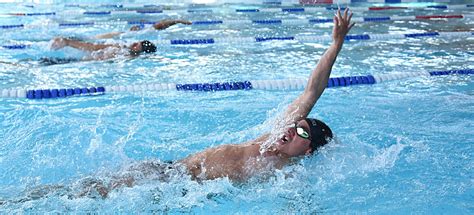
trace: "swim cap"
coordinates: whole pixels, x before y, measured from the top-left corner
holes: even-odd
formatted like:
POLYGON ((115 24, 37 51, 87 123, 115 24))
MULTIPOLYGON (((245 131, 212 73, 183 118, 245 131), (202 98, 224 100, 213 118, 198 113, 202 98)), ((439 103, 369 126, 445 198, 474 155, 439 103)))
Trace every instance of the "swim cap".
POLYGON ((155 45, 149 41, 147 40, 145 40, 141 42, 142 48, 142 52, 149 53, 156 52, 156 48, 157 49, 155 45))
POLYGON ((140 25, 135 25, 130 28, 130 31, 140 31, 141 30, 146 26, 142 23, 138 24, 140 25))
POLYGON ((333 138, 333 135, 331 129, 323 122, 319 120, 312 118, 306 118, 305 121, 309 124, 311 136, 311 146, 314 152, 317 148, 326 144, 333 138))

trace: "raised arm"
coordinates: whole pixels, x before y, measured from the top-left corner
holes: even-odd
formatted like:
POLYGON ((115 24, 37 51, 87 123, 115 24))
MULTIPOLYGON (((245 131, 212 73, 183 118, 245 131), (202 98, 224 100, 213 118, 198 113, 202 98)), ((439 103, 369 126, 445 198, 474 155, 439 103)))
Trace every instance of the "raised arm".
POLYGON ((124 33, 125 32, 111 32, 109 33, 101 34, 94 36, 94 39, 107 39, 115 37, 124 33))
POLYGON ((295 122, 307 117, 308 115, 327 86, 330 74, 334 63, 343 45, 345 37, 350 30, 355 25, 350 23, 352 15, 352 12, 349 13, 347 7, 342 16, 339 9, 334 17, 334 25, 332 33, 332 43, 321 58, 316 67, 312 72, 310 76, 304 92, 290 105, 286 111, 285 116, 286 123, 290 123, 295 122))
POLYGON ((189 21, 183 20, 165 20, 158 22, 153 25, 153 27, 157 30, 162 30, 167 28, 171 26, 177 24, 182 24, 189 25, 193 24, 189 21))
POLYGON ((96 44, 75 40, 64 38, 58 37, 60 38, 55 38, 52 43, 51 48, 56 50, 68 46, 85 51, 90 51, 90 52, 99 50, 111 47, 115 47, 117 45, 105 44, 96 44))

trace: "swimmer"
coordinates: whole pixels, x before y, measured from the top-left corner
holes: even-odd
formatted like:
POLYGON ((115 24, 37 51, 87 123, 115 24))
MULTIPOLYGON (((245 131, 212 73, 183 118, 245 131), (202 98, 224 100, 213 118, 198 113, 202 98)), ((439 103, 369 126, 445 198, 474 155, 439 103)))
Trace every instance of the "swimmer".
MULTIPOLYGON (((305 89, 287 108, 282 123, 288 126, 281 135, 265 134, 253 140, 240 144, 227 144, 207 149, 174 162, 165 163, 157 161, 143 161, 127 168, 125 172, 119 171, 120 174, 115 175, 106 181, 94 179, 81 180, 78 184, 83 186, 74 197, 91 196, 106 198, 112 190, 122 187, 131 187, 140 183, 145 180, 168 181, 170 175, 187 174, 194 180, 198 181, 209 180, 226 177, 235 182, 243 182, 253 176, 283 167, 306 156, 310 156, 321 147, 331 141, 333 134, 330 128, 322 121, 312 118, 308 118, 308 115, 326 88, 333 65, 343 45, 345 36, 355 24, 351 22, 352 13, 346 8, 342 15, 339 9, 334 17, 334 26, 332 32, 332 43, 320 59, 316 67, 311 73, 305 89), (264 147, 268 142, 272 144, 268 147, 264 147)), ((44 193, 35 191, 36 197, 45 195, 44 193)))
MULTIPOLYGON (((156 30, 163 30, 171 26, 178 24, 190 25, 193 23, 192 22, 184 20, 163 20, 153 24, 153 28, 156 30)), ((112 32, 110 33, 103 34, 97 35, 93 38, 95 39, 107 39, 115 37, 123 34, 126 32, 112 32)), ((144 28, 144 24, 140 24, 142 25, 136 25, 132 26, 129 30, 130 32, 143 30, 144 28)))
POLYGON ((251 141, 241 144, 230 144, 217 146, 189 156, 177 162, 178 163, 184 165, 193 179, 202 180, 214 179, 222 177, 227 177, 231 180, 236 181, 244 181, 256 174, 265 170, 269 167, 275 169, 280 169, 289 164, 296 159, 313 154, 318 148, 328 143, 333 137, 331 129, 323 122, 319 120, 307 117, 326 87, 334 63, 343 45, 345 36, 355 24, 351 22, 352 13, 347 8, 342 15, 339 9, 334 18, 334 26, 332 32, 332 43, 320 59, 318 64, 311 74, 305 89, 302 93, 286 110, 283 123, 288 126, 286 130, 281 136, 273 136, 270 134, 265 134, 251 141), (272 141, 270 148, 266 149, 262 152, 263 145, 268 141, 272 141))
MULTIPOLYGON (((345 36, 355 24, 351 22, 352 13, 346 9, 342 15, 339 9, 334 18, 334 26, 332 32, 332 43, 321 58, 318 64, 311 74, 305 89, 299 97, 287 108, 283 122, 288 128, 279 136, 271 136, 274 134, 265 134, 255 139, 242 144, 227 144, 207 149, 170 164, 154 164, 149 161, 143 162, 142 170, 144 173, 154 172, 158 173, 164 169, 184 169, 186 174, 190 175, 193 180, 199 181, 227 177, 234 182, 242 182, 257 174, 274 169, 279 169, 305 156, 311 155, 320 147, 328 143, 334 137, 331 129, 323 122, 317 119, 307 117, 326 87, 334 63, 343 45, 345 36), (269 148, 263 147, 268 141, 272 141, 269 148)), ((107 197, 107 192, 114 188, 122 186, 132 186, 138 181, 133 177, 124 177, 115 179, 114 184, 107 187, 101 187, 101 193, 103 197, 107 197)))
POLYGON ((129 56, 134 57, 138 56, 143 53, 152 53, 156 52, 157 48, 154 44, 147 40, 142 41, 133 43, 129 46, 125 46, 117 44, 99 44, 86 42, 67 38, 58 37, 53 39, 51 46, 52 49, 57 50, 66 47, 70 47, 89 52, 91 54, 81 60, 104 60, 114 58, 120 56, 129 56))

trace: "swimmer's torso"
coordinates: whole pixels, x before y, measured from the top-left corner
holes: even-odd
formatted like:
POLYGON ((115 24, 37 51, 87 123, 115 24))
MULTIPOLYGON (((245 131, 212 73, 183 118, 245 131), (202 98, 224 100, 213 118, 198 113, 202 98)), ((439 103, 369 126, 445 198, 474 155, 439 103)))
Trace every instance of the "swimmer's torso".
POLYGON ((227 177, 234 181, 243 181, 250 177, 267 169, 281 168, 287 163, 287 159, 281 159, 274 156, 262 156, 260 153, 260 144, 269 137, 263 137, 245 144, 230 144, 214 147, 190 156, 180 161, 181 164, 185 165, 192 177, 197 180, 204 179, 213 179, 223 177, 227 177))

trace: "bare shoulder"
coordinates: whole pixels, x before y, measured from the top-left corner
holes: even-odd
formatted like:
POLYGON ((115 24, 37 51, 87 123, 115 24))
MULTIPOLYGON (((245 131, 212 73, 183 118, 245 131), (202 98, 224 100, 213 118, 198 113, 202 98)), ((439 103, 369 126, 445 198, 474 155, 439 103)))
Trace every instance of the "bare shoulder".
POLYGON ((228 159, 236 159, 241 158, 243 154, 247 154, 251 149, 254 144, 251 144, 252 140, 247 143, 243 144, 226 144, 213 147, 191 155, 190 155, 179 162, 183 163, 192 164, 200 163, 206 160, 213 159, 211 160, 223 158, 228 159))
POLYGON ((259 149, 261 144, 265 142, 270 136, 270 134, 265 134, 257 138, 240 144, 226 144, 213 147, 209 148, 197 153, 189 155, 189 156, 179 161, 181 163, 191 166, 199 164, 208 160, 218 160, 222 159, 231 160, 238 160, 248 156, 253 156, 257 153, 259 153, 259 149))

